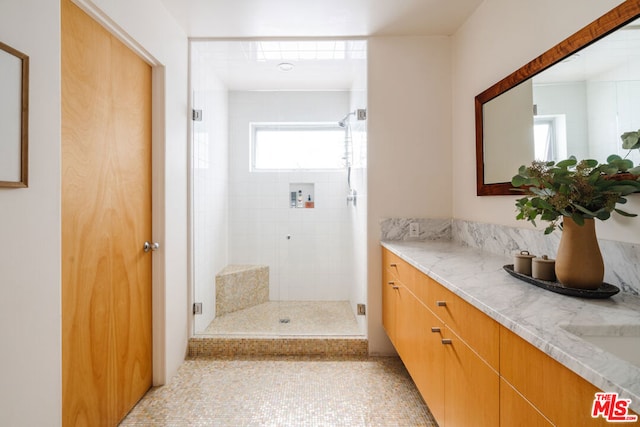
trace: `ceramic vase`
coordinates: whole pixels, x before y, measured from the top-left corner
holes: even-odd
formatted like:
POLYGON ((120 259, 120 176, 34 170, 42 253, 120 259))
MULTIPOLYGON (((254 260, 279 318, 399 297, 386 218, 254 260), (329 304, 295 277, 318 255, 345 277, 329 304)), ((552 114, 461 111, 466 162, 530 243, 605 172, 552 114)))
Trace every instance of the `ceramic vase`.
POLYGON ((585 223, 581 226, 577 224, 569 217, 563 217, 563 227, 555 265, 555 271, 558 281, 567 287, 581 289, 597 289, 603 284, 604 266, 603 260, 596 237, 594 219, 585 219, 585 223))

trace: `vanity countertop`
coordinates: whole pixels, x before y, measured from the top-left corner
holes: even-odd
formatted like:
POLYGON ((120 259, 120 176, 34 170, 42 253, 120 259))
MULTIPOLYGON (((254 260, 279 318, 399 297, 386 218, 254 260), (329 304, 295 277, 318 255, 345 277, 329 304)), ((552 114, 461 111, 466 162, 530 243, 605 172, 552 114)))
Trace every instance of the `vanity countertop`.
POLYGON ((384 241, 382 245, 471 304, 545 353, 602 390, 608 392, 618 392, 621 398, 631 399, 630 408, 640 414, 640 368, 579 338, 565 329, 594 325, 609 331, 615 331, 621 325, 635 330, 640 327, 640 297, 621 293, 607 299, 582 299, 554 293, 516 279, 503 270, 504 265, 513 263, 512 259, 449 241, 428 241, 422 242, 384 241))

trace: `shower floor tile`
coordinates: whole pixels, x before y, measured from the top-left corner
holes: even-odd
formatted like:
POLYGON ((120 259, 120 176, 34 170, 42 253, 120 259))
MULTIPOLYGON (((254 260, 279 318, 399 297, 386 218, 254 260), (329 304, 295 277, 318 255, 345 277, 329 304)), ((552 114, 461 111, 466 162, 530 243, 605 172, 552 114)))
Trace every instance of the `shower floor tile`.
POLYGON ((437 426, 432 416, 400 360, 394 357, 365 358, 353 360, 281 357, 277 358, 253 358, 237 360, 217 359, 192 359, 185 362, 168 385, 151 389, 123 421, 121 426, 221 426, 279 426, 311 426, 437 426))
POLYGON ((319 302, 297 301, 272 301, 215 318, 201 334, 210 335, 243 336, 249 335, 256 336, 313 336, 317 335, 336 336, 359 336, 363 334, 359 329, 355 316, 348 301, 323 301, 319 302))

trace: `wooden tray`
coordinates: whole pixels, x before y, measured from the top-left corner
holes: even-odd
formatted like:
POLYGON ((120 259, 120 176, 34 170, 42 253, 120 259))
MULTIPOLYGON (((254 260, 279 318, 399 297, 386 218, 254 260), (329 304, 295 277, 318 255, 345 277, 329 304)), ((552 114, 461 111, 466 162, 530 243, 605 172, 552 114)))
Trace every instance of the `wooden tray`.
POLYGON ((503 269, 513 276, 526 282, 550 291, 561 294, 566 295, 584 298, 599 299, 608 298, 620 292, 619 288, 613 285, 604 282, 600 287, 594 290, 584 289, 579 289, 566 287, 559 282, 554 282, 537 279, 514 271, 514 264, 503 265, 503 269))

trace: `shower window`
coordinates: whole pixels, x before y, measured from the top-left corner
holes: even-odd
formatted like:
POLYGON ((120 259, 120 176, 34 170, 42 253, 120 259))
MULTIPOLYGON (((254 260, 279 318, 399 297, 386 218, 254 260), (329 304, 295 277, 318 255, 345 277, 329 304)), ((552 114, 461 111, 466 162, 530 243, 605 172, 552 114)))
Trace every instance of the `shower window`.
POLYGON ((334 123, 319 123, 251 123, 252 147, 252 170, 299 170, 338 169, 344 167, 345 146, 345 131, 334 123))

